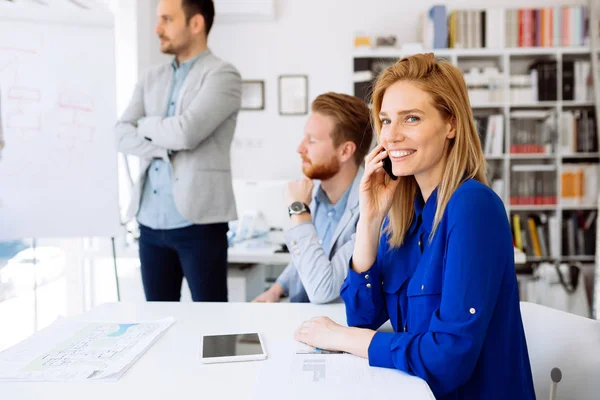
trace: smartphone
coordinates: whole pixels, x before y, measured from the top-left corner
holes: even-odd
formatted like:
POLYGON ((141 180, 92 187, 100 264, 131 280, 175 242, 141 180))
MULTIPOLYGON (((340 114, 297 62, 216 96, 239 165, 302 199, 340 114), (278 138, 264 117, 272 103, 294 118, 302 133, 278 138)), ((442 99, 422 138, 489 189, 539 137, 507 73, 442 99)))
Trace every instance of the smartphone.
POLYGON ((384 159, 383 160, 383 169, 385 170, 392 180, 396 180, 399 178, 393 174, 392 169, 392 163, 390 158, 389 156, 384 159))

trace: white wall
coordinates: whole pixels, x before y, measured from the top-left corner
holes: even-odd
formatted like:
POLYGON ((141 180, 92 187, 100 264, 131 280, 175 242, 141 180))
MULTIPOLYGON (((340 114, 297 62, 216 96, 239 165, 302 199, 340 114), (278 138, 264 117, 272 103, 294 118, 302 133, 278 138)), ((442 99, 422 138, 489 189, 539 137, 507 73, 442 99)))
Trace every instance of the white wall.
MULTIPOLYGON (((396 34, 399 43, 418 41, 419 16, 432 5, 443 3, 435 0, 412 1, 386 0, 276 0, 277 16, 274 22, 215 24, 209 38, 209 45, 216 55, 234 64, 240 71, 244 79, 258 79, 266 81, 266 109, 262 111, 244 111, 240 113, 232 157, 234 177, 240 179, 287 179, 299 176, 299 162, 295 149, 302 135, 305 117, 279 117, 278 112, 277 81, 280 74, 305 74, 309 76, 309 100, 326 91, 353 93, 352 77, 353 73, 352 55, 354 32, 364 32, 370 36, 396 34)), ((511 0, 456 0, 444 2, 450 8, 506 7, 510 8, 545 7, 583 3, 575 0, 545 0, 533 1, 511 0)), ((158 51, 158 44, 152 29, 147 40, 143 40, 142 21, 140 21, 140 68, 165 59, 158 51)), ((151 8, 158 0, 141 1, 151 8)))
POLYGON ((117 94, 117 111, 120 116, 128 103, 136 81, 138 76, 138 58, 136 52, 138 48, 138 17, 137 0, 129 0, 125 1, 111 0, 110 3, 111 9, 116 16, 115 25, 115 34, 116 40, 115 45, 117 74, 116 72, 117 94))
POLYGON ((155 33, 155 26, 157 21, 156 12, 156 7, 159 0, 120 0, 121 2, 136 1, 138 10, 137 24, 138 42, 138 70, 140 74, 148 67, 160 63, 168 61, 170 59, 160 52, 160 43, 155 33))

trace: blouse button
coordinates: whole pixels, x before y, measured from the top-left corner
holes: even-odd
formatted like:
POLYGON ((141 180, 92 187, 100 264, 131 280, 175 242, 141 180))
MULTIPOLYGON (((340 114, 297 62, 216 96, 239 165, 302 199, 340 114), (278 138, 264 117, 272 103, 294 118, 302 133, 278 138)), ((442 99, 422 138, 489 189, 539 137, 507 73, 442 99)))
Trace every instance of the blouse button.
POLYGON ((424 285, 422 285, 421 288, 422 292, 424 289, 424 285))
POLYGON ((368 284, 367 282, 366 287, 370 289, 371 288, 371 284, 369 282, 368 284))
POLYGON ((476 313, 476 309, 474 308, 470 308, 469 312, 471 313, 469 314, 473 314, 472 315, 476 313))
POLYGON ((364 277, 367 281, 370 277, 367 273, 364 277))

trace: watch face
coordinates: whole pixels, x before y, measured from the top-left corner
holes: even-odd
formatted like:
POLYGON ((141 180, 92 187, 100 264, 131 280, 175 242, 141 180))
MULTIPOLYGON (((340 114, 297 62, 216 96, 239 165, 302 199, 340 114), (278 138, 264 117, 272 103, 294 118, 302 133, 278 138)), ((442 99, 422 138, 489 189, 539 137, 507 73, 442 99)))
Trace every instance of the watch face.
POLYGON ((300 202, 293 202, 290 207, 292 211, 297 212, 301 211, 304 209, 304 205, 300 202))

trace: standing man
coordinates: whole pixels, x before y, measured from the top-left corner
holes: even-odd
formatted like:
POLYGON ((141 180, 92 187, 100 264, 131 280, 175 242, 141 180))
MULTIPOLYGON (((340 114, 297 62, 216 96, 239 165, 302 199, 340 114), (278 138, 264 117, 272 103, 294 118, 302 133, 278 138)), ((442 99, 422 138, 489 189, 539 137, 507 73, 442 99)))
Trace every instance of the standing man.
POLYGON ((207 38, 214 20, 214 5, 212 0, 160 0, 157 9, 158 22, 155 30, 160 39, 162 53, 174 55, 173 62, 149 69, 137 84, 131 102, 115 129, 120 152, 141 157, 141 176, 134 189, 129 210, 130 217, 136 216, 140 226, 139 250, 144 291, 148 301, 179 301, 183 277, 185 276, 194 301, 227 301, 227 222, 237 219, 230 165, 230 150, 241 100, 241 79, 237 70, 231 65, 215 57, 207 47, 207 38))
POLYGON ((317 97, 312 104, 312 112, 305 126, 305 135, 298 148, 302 161, 303 179, 289 183, 286 189, 287 204, 292 226, 284 235, 292 260, 271 288, 256 298, 255 302, 277 302, 283 296, 288 294, 291 302, 327 303, 339 298, 341 287, 348 273, 349 262, 354 250, 354 239, 359 213, 359 186, 363 171, 361 165, 371 146, 372 134, 369 109, 365 103, 356 97, 335 93, 327 93, 317 97), (320 184, 314 185, 313 180, 319 180, 320 184))

